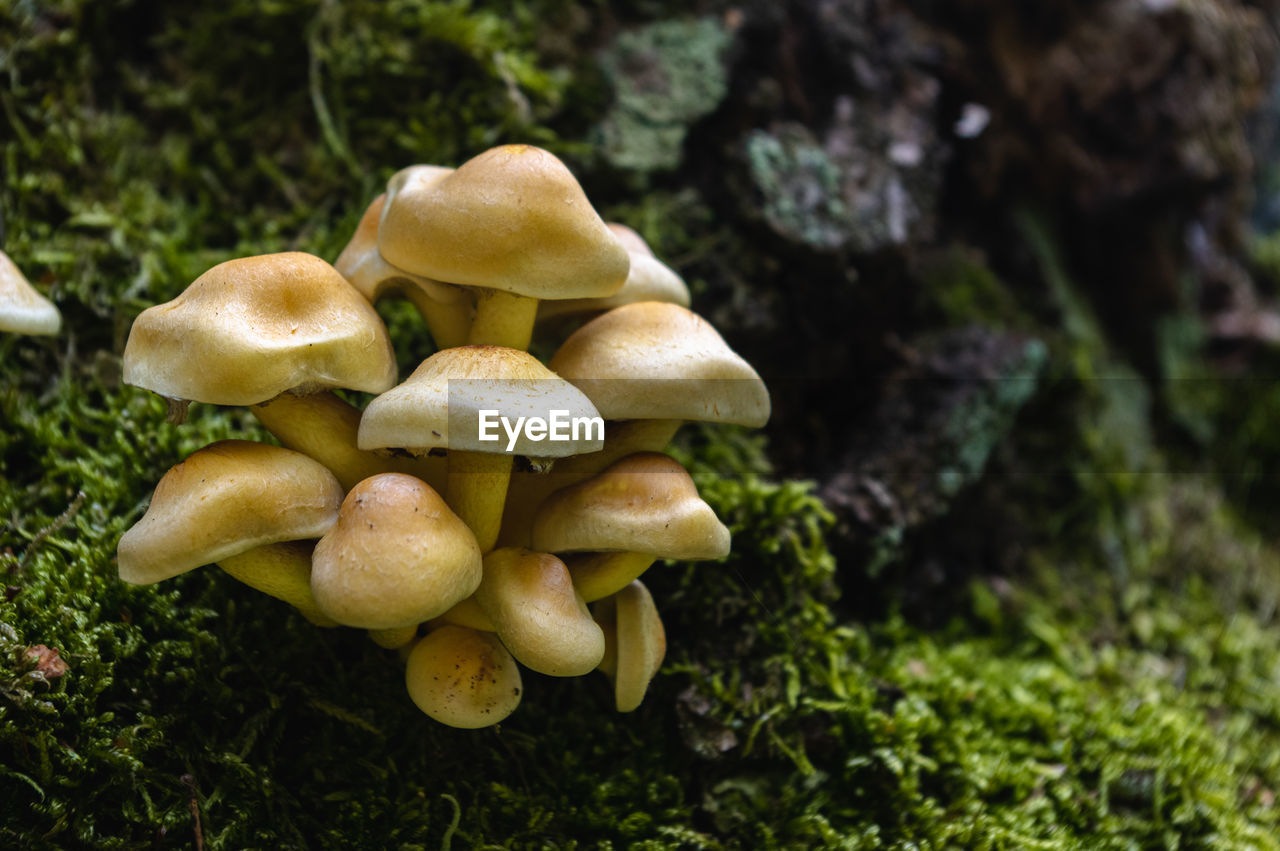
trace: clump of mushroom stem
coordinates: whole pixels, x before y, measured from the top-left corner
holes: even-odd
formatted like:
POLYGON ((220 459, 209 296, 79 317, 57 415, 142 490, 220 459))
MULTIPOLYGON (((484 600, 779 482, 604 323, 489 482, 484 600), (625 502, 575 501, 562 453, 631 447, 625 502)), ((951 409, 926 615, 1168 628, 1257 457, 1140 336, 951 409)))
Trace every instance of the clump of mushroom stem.
POLYGON ((520 666, 557 678, 604 672, 621 713, 638 708, 666 653, 666 638, 657 605, 638 577, 658 560, 717 560, 729 554, 730 535, 679 463, 661 452, 687 419, 761 426, 769 415, 769 396, 757 374, 695 313, 683 282, 630 228, 603 222, 566 166, 551 153, 523 144, 490 149, 456 169, 413 165, 398 172, 371 203, 335 265, 299 252, 231 260, 206 272, 175 300, 139 315, 125 351, 125 380, 180 403, 246 405, 285 448, 233 440, 199 450, 162 478, 147 514, 120 539, 120 576, 137 584, 155 582, 207 563, 289 604, 315 625, 358 628, 404 661, 408 695, 430 718, 461 729, 490 726, 511 715, 523 696, 520 666), (438 350, 398 385, 393 350, 372 301, 397 292, 416 305, 438 350), (545 365, 527 352, 537 321, 541 338, 575 320, 581 324, 545 365), (589 425, 585 435, 547 436, 546 416, 556 411, 589 425), (378 394, 362 411, 333 392, 342 388, 378 394), (506 423, 498 439, 485 436, 486 415, 506 423))

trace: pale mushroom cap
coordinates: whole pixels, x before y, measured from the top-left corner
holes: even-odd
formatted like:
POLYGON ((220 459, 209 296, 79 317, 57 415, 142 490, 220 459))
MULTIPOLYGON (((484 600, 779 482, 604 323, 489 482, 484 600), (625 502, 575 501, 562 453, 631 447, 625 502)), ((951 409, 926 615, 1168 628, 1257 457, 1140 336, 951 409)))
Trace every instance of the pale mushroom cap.
POLYGON ((613 295, 627 279, 629 256, 592 207, 577 180, 554 154, 529 145, 505 145, 483 152, 437 182, 407 180, 388 187, 388 200, 378 233, 380 252, 390 263, 414 273, 444 282, 502 290, 536 298, 587 298, 613 295))
POLYGON ((638 453, 624 458, 593 478, 552 494, 539 509, 533 522, 532 545, 537 550, 549 552, 612 551, 643 553, 671 559, 713 559, 725 557, 730 551, 730 533, 700 496, 690 476, 677 461, 661 453, 638 453))
POLYGON ((689 291, 681 276, 655 257, 645 241, 632 228, 609 222, 608 227, 630 255, 630 271, 622 288, 614 295, 602 298, 545 300, 538 304, 538 320, 558 316, 604 311, 627 304, 649 301, 674 303, 686 307, 692 302, 689 291))
MULTIPOLYGON (((379 223, 387 197, 384 192, 370 203, 350 240, 334 263, 334 267, 370 302, 376 301, 389 291, 414 286, 424 291, 430 298, 443 303, 453 303, 464 296, 461 289, 410 273, 387 262, 378 251, 377 238, 379 223)), ((434 175, 436 180, 453 170, 432 166, 415 166, 398 173, 397 177, 406 173, 428 175, 434 175)))
POLYGON ((120 578, 137 585, 156 582, 265 544, 321 537, 336 521, 344 490, 333 474, 316 461, 291 450, 239 440, 227 440, 200 449, 162 476, 143 519, 122 535, 117 549, 120 578))
POLYGON ((229 260, 204 273, 173 301, 147 309, 134 321, 124 353, 124 381, 171 398, 230 405, 260 404, 287 391, 305 392, 337 387, 376 393, 395 385, 396 361, 384 324, 368 302, 330 264, 309 254, 290 252, 229 260))
POLYGON ((583 390, 606 419, 678 419, 733 423, 759 428, 769 419, 770 405, 768 392, 755 370, 729 347, 709 323, 680 305, 658 302, 641 302, 616 308, 584 325, 566 340, 549 363, 551 369, 583 390))
POLYGON ((605 225, 630 255, 654 256, 652 251, 646 240, 635 230, 625 224, 609 222, 605 225))
POLYGON ((413 702, 431 718, 456 728, 475 729, 493 725, 507 718, 519 704, 523 689, 518 665, 496 635, 453 625, 444 625, 416 642, 406 661, 406 687, 413 702))
POLYGON ((51 335, 59 332, 61 324, 60 313, 52 303, 33 288, 19 269, 4 252, 0 250, 0 331, 31 335, 51 335))
POLYGON ((440 615, 474 592, 481 579, 481 555, 473 534, 429 485, 411 476, 386 472, 357 483, 343 502, 335 524, 315 547, 311 579, 312 591, 320 610, 343 625, 380 630, 415 625, 440 615))
POLYGON ((526 352, 498 346, 462 346, 439 351, 423 362, 405 382, 374 399, 364 411, 357 440, 361 450, 394 447, 410 449, 444 448, 487 453, 517 454, 538 457, 560 457, 601 450, 604 438, 599 429, 579 428, 577 440, 530 439, 522 430, 514 448, 508 453, 509 435, 493 415, 485 418, 495 425, 486 432, 498 440, 480 441, 479 411, 492 411, 509 418, 513 429, 518 417, 550 418, 553 411, 565 412, 557 418, 569 421, 600 417, 588 398, 570 383, 563 380, 526 352))
POLYGON ((593 615, 609 638, 609 651, 599 667, 614 684, 616 706, 619 712, 631 712, 639 706, 653 677, 660 668, 666 652, 665 631, 651 595, 638 579, 613 596, 600 601, 592 606, 593 615))
POLYGON ((604 635, 591 616, 583 599, 576 591, 566 565, 553 555, 516 548, 494 550, 484 558, 484 578, 476 592, 477 601, 496 627, 497 634, 519 662, 535 671, 552 676, 581 676, 598 667, 605 650, 604 635))

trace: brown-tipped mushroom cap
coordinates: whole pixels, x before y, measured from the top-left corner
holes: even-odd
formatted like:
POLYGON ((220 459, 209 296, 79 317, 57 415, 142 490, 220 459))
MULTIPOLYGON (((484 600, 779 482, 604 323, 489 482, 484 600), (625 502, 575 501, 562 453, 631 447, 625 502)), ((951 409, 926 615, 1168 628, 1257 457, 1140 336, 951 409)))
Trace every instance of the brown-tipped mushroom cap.
MULTIPOLYGON (((334 267, 370 302, 374 302, 391 290, 417 287, 434 300, 445 303, 452 303, 464 297, 464 290, 401 269, 387 262, 378 250, 377 233, 387 196, 384 192, 370 203, 350 240, 334 263, 334 267)), ((430 166, 413 166, 398 173, 392 180, 402 179, 437 180, 450 173, 452 169, 430 166)))
POLYGON ((671 559, 712 559, 725 557, 730 550, 730 533, 701 498, 690 476, 677 461, 661 453, 638 453, 623 459, 589 480, 552 494, 534 516, 532 539, 534 549, 547 552, 616 551, 643 553, 671 559))
POLYGON ((388 473, 371 477, 356 485, 343 502, 335 524, 315 547, 311 579, 312 592, 321 611, 341 624, 379 630, 415 625, 441 614, 474 592, 481 579, 481 555, 473 534, 434 490, 420 480, 404 474, 388 473))
POLYGON ((615 595, 602 600, 592 606, 592 614, 607 636, 608 650, 599 667, 614 685, 616 706, 619 712, 631 712, 640 705, 650 682, 661 666, 666 650, 665 631, 651 595, 642 583, 636 580, 615 595))
POLYGON ((437 352, 422 363, 406 381, 370 402, 361 420, 358 441, 361 449, 400 448, 420 450, 437 447, 485 453, 517 454, 538 457, 560 457, 599 450, 604 440, 597 430, 581 429, 576 440, 529 439, 523 430, 513 449, 508 453, 508 436, 500 425, 486 431, 499 439, 485 442, 479 439, 479 410, 494 410, 514 423, 518 417, 549 417, 552 410, 564 411, 566 421, 600 416, 583 393, 554 374, 528 353, 499 346, 461 346, 437 352))
POLYGON ((144 517, 121 537, 118 549, 119 577, 133 584, 154 583, 266 544, 320 537, 335 523, 344 490, 332 473, 314 460, 291 450, 239 440, 227 440, 200 449, 162 476, 144 517))
POLYGON ((481 153, 438 181, 408 181, 388 187, 388 200, 378 232, 379 250, 389 262, 408 271, 440 281, 506 291, 533 298, 591 298, 611 295, 621 287, 628 273, 629 256, 592 207, 576 179, 559 159, 542 149, 526 145, 506 145, 481 153))
POLYGON ((0 250, 0 331, 31 335, 51 335, 59 332, 61 324, 60 313, 50 301, 38 293, 8 256, 0 250))
POLYGON ((608 227, 630 255, 630 271, 622 288, 612 296, 588 299, 564 299, 539 302, 537 319, 542 320, 558 316, 603 311, 628 304, 648 301, 672 303, 688 307, 691 300, 687 285, 676 272, 656 258, 642 238, 632 228, 609 222, 608 227))
POLYGON ((606 419, 677 419, 735 423, 759 428, 769 419, 770 407, 768 392, 755 370, 731 349, 709 323, 678 304, 643 302, 615 308, 583 326, 566 340, 548 366, 584 391, 606 419))
POLYGON ((565 564, 553 555, 515 548, 491 551, 484 559, 484 578, 476 593, 477 601, 496 627, 497 634, 519 662, 535 671, 552 676, 581 676, 596 668, 604 654, 604 634, 592 618, 581 596, 576 592, 565 564))
POLYGON ((474 729, 494 725, 509 716, 519 704, 523 688, 517 664, 495 634, 478 631, 455 625, 446 625, 435 630, 417 642, 406 660, 406 686, 412 700, 427 715, 440 722, 457 728, 474 729))
POLYGON ((134 321, 124 353, 124 381, 171 398, 230 405, 250 405, 264 402, 290 390, 300 392, 339 387, 376 393, 395 385, 396 362, 384 324, 367 301, 330 264, 309 254, 290 252, 230 260, 205 272, 173 301, 147 309, 134 321))

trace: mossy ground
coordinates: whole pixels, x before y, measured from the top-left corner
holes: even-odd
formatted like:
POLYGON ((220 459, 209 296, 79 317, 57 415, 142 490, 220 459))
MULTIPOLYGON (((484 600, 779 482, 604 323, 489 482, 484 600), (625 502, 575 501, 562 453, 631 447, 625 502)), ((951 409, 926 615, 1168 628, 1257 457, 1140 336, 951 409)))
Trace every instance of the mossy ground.
MULTIPOLYGON (((636 714, 616 715, 603 677, 561 680, 528 675, 522 708, 498 729, 467 733, 434 725, 406 700, 396 659, 352 630, 319 630, 211 568, 143 589, 116 581, 113 551, 165 468, 218 437, 261 435, 242 412, 195 406, 187 425, 168 426, 161 401, 119 383, 118 354, 133 315, 174 295, 208 265, 236 255, 299 247, 331 259, 383 178, 409 161, 452 163, 502 140, 531 140, 573 157, 591 91, 578 92, 565 43, 567 3, 523 3, 514 17, 474 4, 53 4, 0 3, 0 144, 7 251, 64 310, 67 332, 55 340, 0 339, 0 845, 7 847, 399 847, 1280 848, 1280 630, 1280 557, 1262 523, 1265 493, 1243 505, 1237 479, 1206 472, 1168 473, 1142 382, 1114 358, 1059 268, 1043 230, 1025 226, 1050 294, 1020 297, 987 271, 937 276, 948 322, 998 317, 1033 328, 1049 342, 1049 377, 979 490, 999 512, 983 528, 1021 530, 1017 563, 960 569, 941 546, 932 555, 952 581, 922 617, 910 574, 877 578, 830 556, 831 517, 803 483, 773 480, 760 439, 743 433, 690 429, 678 452, 736 538, 727 563, 655 568, 649 582, 666 620, 671 650, 665 668, 636 714), (24 652, 36 644, 59 648, 70 670, 42 679, 24 652), (853 617, 867 596, 889 601, 872 616, 853 617)), ((1219 426, 1218 458, 1239 459, 1265 424, 1268 399, 1236 399, 1205 414, 1219 426)), ((423 346, 408 312, 388 309, 402 358, 423 346)))

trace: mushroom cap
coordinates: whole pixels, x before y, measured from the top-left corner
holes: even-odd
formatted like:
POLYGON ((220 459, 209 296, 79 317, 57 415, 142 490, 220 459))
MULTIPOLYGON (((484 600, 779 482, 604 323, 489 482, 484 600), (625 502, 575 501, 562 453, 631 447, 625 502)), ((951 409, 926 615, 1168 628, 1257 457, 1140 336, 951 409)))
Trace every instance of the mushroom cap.
POLYGON ((0 331, 31 335, 51 335, 59 332, 61 324, 61 316, 56 307, 33 288, 19 269, 4 252, 0 250, 0 331))
POLYGON ((497 724, 511 714, 519 704, 523 689, 518 665, 496 635, 453 625, 445 625, 431 632, 415 644, 406 661, 406 686, 412 700, 427 715, 440 722, 457 728, 474 729, 497 724))
POLYGON ((379 630, 416 625, 445 612, 475 591, 481 579, 481 554, 473 534, 429 485, 411 476, 394 472, 372 476, 356 485, 345 497, 335 523, 315 547, 311 578, 312 592, 321 611, 341 624, 379 630))
POLYGON ((491 551, 484 559, 484 578, 476 592, 476 600, 492 621, 499 637, 519 662, 535 671, 552 676, 581 676, 596 668, 604 654, 604 635, 591 616, 584 601, 575 589, 567 567, 553 555, 517 548, 505 548, 491 551))
POLYGON ((671 559, 713 559, 725 557, 730 551, 730 533, 700 496, 690 476, 678 462, 662 453, 638 453, 622 459, 588 481, 555 492, 541 505, 533 521, 532 544, 535 549, 548 552, 613 551, 644 553, 671 559))
POLYGON ((688 307, 691 301, 689 290, 680 275, 656 258, 642 238, 632 228, 610 222, 607 226, 630 255, 630 271, 621 289, 614 295, 602 298, 547 300, 541 301, 538 306, 538 320, 559 316, 604 311, 631 303, 651 301, 672 303, 688 307))
POLYGON ((319 258, 298 251, 229 260, 205 272, 174 300, 145 310, 134 322, 124 353, 124 381, 171 398, 229 405, 257 405, 288 391, 303 392, 338 387, 375 393, 388 389, 396 380, 395 357, 384 324, 368 302, 333 267, 319 258))
POLYGON ((319 463, 296 451, 240 440, 227 440, 208 445, 168 471, 160 480, 144 517, 121 537, 118 547, 118 566, 121 579, 132 584, 150 584, 265 544, 321 537, 336 521, 344 490, 333 474, 319 463))
POLYGON ((665 630, 651 595, 642 583, 636 580, 613 596, 603 599, 592 606, 593 616, 605 632, 608 648, 599 667, 614 685, 616 706, 619 712, 631 712, 640 705, 650 682, 661 666, 666 650, 665 630))
POLYGON ((501 425, 487 433, 499 435, 498 441, 480 441, 479 411, 492 410, 516 423, 516 417, 549 417, 552 411, 562 411, 567 419, 600 417, 590 400, 571 384, 559 377, 526 352, 498 346, 461 346, 439 351, 425 360, 406 381, 371 401, 362 416, 357 443, 362 450, 394 447, 419 450, 438 447, 488 453, 514 454, 538 457, 560 457, 601 450, 604 439, 594 430, 582 430, 578 440, 532 440, 523 431, 511 452, 507 453, 508 437, 501 425))
POLYGON ((679 305, 660 302, 642 302, 615 308, 584 325, 567 339, 549 363, 551 369, 583 390, 606 419, 678 419, 736 423, 757 428, 767 422, 771 408, 768 392, 755 370, 734 352, 708 322, 679 305))
POLYGON ((414 273, 444 282, 502 290, 536 298, 591 298, 611 295, 622 286, 628 274, 629 256, 598 215, 568 168, 553 153, 528 145, 505 145, 485 151, 438 181, 412 180, 388 184, 388 200, 378 232, 379 250, 390 263, 414 273))
MULTIPOLYGON (((387 196, 383 193, 376 197, 368 206, 351 238, 333 265, 368 301, 373 302, 390 290, 416 286, 437 302, 452 303, 463 297, 463 290, 400 269, 387 262, 378 251, 377 238, 379 224, 387 196)), ((398 173, 392 180, 399 178, 403 175, 440 178, 453 170, 432 166, 413 166, 398 173)))

